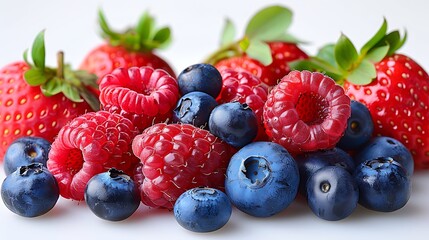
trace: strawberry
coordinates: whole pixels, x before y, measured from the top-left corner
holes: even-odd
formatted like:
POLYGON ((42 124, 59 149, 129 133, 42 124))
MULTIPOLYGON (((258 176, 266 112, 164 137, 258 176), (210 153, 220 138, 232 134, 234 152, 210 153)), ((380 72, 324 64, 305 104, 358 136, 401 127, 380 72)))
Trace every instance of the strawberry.
POLYGON ((93 95, 91 87, 96 87, 96 76, 83 71, 72 71, 69 65, 63 65, 63 54, 59 52, 59 64, 58 69, 49 68, 45 66, 45 55, 44 30, 37 35, 33 45, 31 54, 34 65, 26 61, 20 61, 7 65, 0 70, 0 132, 1 136, 0 149, 0 161, 2 161, 5 152, 8 146, 16 139, 25 136, 36 136, 44 138, 52 142, 62 126, 77 116, 94 109, 98 109, 99 105, 97 97, 93 95))
POLYGON ((291 23, 292 17, 292 13, 289 9, 279 6, 271 6, 261 10, 252 17, 247 26, 244 37, 234 42, 235 29, 231 21, 227 20, 222 36, 221 48, 208 57, 206 61, 219 69, 219 71, 229 68, 242 71, 247 71, 257 76, 261 81, 269 86, 274 86, 284 76, 290 72, 289 62, 300 59, 305 59, 309 57, 303 50, 298 47, 296 38, 295 38, 285 32, 291 23))
POLYGON ((416 62, 408 56, 395 52, 405 43, 406 37, 401 37, 398 31, 387 32, 387 24, 386 19, 377 32, 361 49, 359 54, 351 42, 345 35, 341 36, 335 45, 328 45, 321 49, 317 56, 308 61, 293 63, 294 68, 317 68, 336 78, 338 82, 342 83, 348 95, 352 98, 365 104, 370 111, 374 124, 374 135, 379 136, 386 136, 394 138, 402 142, 412 153, 416 169, 429 169, 429 126, 426 121, 429 117, 429 78, 427 72, 416 62))
POLYGON ((149 66, 155 69, 163 69, 175 78, 175 74, 171 66, 162 58, 153 51, 158 48, 163 48, 167 47, 171 39, 171 32, 169 27, 163 27, 157 30, 155 27, 155 21, 153 17, 146 13, 141 17, 135 28, 130 29, 123 33, 114 32, 108 24, 102 11, 100 9, 99 14, 99 24, 106 42, 101 44, 90 51, 86 56, 80 66, 80 69, 96 74, 99 77, 98 84, 104 75, 111 72, 118 67, 132 67, 149 66))

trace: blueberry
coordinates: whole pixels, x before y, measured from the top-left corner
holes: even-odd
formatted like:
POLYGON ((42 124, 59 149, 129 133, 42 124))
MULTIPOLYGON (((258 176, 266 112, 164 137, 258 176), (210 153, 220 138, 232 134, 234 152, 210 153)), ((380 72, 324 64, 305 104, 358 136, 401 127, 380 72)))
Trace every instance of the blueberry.
POLYGON ((227 103, 221 104, 214 108, 211 113, 209 119, 209 129, 212 134, 218 137, 223 140, 227 143, 237 148, 240 148, 253 141, 256 136, 258 131, 258 127, 257 118, 255 114, 246 103, 242 104, 238 102, 231 102, 227 103))
POLYGON ((208 122, 211 111, 218 105, 215 99, 211 96, 205 93, 201 92, 190 92, 180 98, 173 112, 173 122, 178 122, 182 123, 191 124, 197 127, 202 127, 208 129, 208 122))
POLYGON ((342 167, 334 166, 327 166, 318 170, 308 179, 307 186, 307 201, 310 208, 315 215, 322 219, 332 221, 337 221, 348 217, 356 208, 358 203, 359 195, 358 187, 357 186, 352 175, 342 167))
POLYGON ((40 216, 50 211, 55 205, 59 197, 59 188, 56 180, 52 174, 40 163, 33 163, 26 166, 22 166, 5 178, 1 187, 1 194, 3 201, 8 209, 17 214, 24 217, 35 217, 40 216))
POLYGON ((92 177, 87 184, 84 195, 86 203, 92 212, 97 216, 105 220, 114 221, 119 221, 124 220, 132 215, 137 209, 140 203, 140 195, 137 187, 132 179, 121 171, 114 168, 111 168, 106 172, 98 174, 92 177))
POLYGON ((355 167, 355 163, 352 157, 348 153, 343 150, 339 148, 335 148, 327 150, 322 150, 311 152, 303 153, 295 157, 298 165, 300 174, 300 184, 299 191, 301 195, 306 196, 307 192, 306 189, 306 185, 308 178, 318 170, 326 166, 338 166, 342 167, 346 170, 351 174, 353 174, 355 167))
POLYGON ((390 137, 381 136, 374 138, 360 150, 356 154, 354 157, 356 163, 359 164, 367 160, 375 159, 381 157, 389 157, 393 158, 396 162, 400 163, 406 170, 408 175, 412 176, 414 169, 414 161, 411 152, 399 141, 395 139, 390 137))
POLYGON ((18 169, 19 167, 28 165, 32 163, 42 163, 45 167, 48 158, 48 154, 50 149, 51 143, 43 138, 37 137, 21 137, 16 140, 11 144, 8 147, 4 156, 4 169, 7 176, 18 169))
POLYGON ((298 190, 299 180, 299 173, 297 165, 295 161, 286 149, 280 145, 272 142, 254 142, 247 145, 240 149, 237 153, 233 155, 227 169, 225 184, 225 190, 232 203, 240 210, 250 215, 257 217, 268 217, 276 214, 288 207, 295 198, 298 190))
POLYGON ((397 162, 393 158, 387 157, 383 157, 366 161, 357 166, 354 175, 355 180, 359 188, 360 193, 359 202, 362 206, 375 211, 386 212, 391 212, 400 209, 408 202, 411 192, 411 183, 410 176, 406 174, 406 170, 397 162))
POLYGON ((221 228, 229 221, 232 211, 232 206, 227 196, 223 192, 213 188, 194 188, 182 193, 175 203, 174 208, 174 216, 179 224, 186 229, 195 232, 209 232, 217 230, 221 228))
POLYGON ((337 146, 345 150, 354 150, 358 149, 370 140, 373 134, 374 126, 372 119, 371 114, 366 106, 358 101, 352 100, 351 103, 351 115, 348 121, 347 127, 345 130, 344 134, 338 143, 337 146))
POLYGON ((201 64, 195 64, 188 67, 181 72, 178 77, 178 81, 179 89, 182 96, 190 92, 197 91, 204 92, 210 95, 214 98, 218 96, 222 88, 222 77, 218 70, 213 66, 209 64, 199 63, 201 64))

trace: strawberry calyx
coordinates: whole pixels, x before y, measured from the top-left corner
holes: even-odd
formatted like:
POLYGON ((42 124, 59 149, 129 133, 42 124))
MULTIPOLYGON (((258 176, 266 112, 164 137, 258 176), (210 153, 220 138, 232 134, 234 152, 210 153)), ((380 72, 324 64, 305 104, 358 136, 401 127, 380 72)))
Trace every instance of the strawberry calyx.
POLYGON ((57 68, 50 68, 45 65, 45 52, 44 31, 43 29, 36 37, 33 43, 31 51, 31 63, 28 59, 28 48, 24 53, 24 60, 30 67, 24 74, 24 79, 29 85, 35 87, 39 85, 43 94, 48 97, 61 93, 73 102, 82 102, 86 101, 95 112, 100 108, 98 97, 91 92, 89 88, 98 89, 97 80, 97 76, 82 70, 72 70, 71 66, 67 64, 64 64, 64 53, 60 51, 57 55, 58 64, 57 68))
POLYGON ((170 44, 171 40, 171 30, 169 27, 165 26, 158 28, 155 25, 155 19, 146 11, 140 18, 136 26, 129 29, 123 32, 117 32, 112 30, 108 23, 104 14, 101 8, 98 13, 98 20, 102 33, 103 38, 107 40, 111 46, 122 46, 129 51, 134 52, 150 52, 155 49, 165 49, 170 44))
POLYGON ((322 72, 334 79, 337 83, 342 84, 346 80, 351 83, 357 85, 365 85, 369 84, 376 79, 376 69, 375 64, 387 57, 392 55, 405 44, 407 36, 406 31, 402 37, 398 30, 387 32, 388 26, 385 18, 383 23, 376 33, 363 45, 359 52, 350 40, 345 34, 341 35, 335 44, 328 44, 319 49, 317 55, 305 60, 299 60, 289 63, 291 69, 300 70, 309 70, 322 72))
POLYGON ((222 32, 220 44, 220 48, 207 57, 207 58, 204 62, 213 65, 224 59, 237 56, 241 56, 245 54, 251 58, 257 60, 267 67, 273 61, 270 48, 267 42, 276 42, 276 41, 292 43, 296 43, 300 42, 299 40, 287 32, 288 29, 292 22, 292 11, 286 7, 275 5, 264 8, 257 13, 248 21, 244 34, 244 36, 236 40, 236 28, 230 19, 226 19, 222 32))

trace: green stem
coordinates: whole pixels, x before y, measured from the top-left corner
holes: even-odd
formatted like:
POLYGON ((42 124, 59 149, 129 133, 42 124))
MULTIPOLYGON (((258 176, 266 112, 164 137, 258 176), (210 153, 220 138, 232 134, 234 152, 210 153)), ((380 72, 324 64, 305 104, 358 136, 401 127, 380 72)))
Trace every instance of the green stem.
POLYGON ((204 61, 206 63, 214 65, 215 64, 221 60, 229 57, 236 56, 242 54, 239 44, 240 41, 238 41, 227 45, 226 45, 222 47, 218 50, 208 56, 204 61))
POLYGON ((57 65, 58 63, 57 70, 57 77, 60 79, 64 79, 64 52, 60 51, 57 54, 57 65))

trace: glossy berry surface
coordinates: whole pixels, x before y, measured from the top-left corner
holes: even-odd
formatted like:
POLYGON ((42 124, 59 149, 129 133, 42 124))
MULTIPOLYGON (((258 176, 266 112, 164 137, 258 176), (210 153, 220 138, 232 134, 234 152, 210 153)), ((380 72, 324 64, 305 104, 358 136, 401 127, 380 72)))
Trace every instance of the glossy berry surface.
POLYGON ((137 129, 130 120, 120 115, 104 111, 97 111, 84 114, 74 119, 61 129, 57 137, 51 147, 47 164, 48 168, 57 179, 60 189, 60 193, 62 197, 77 200, 83 200, 86 185, 90 178, 99 173, 104 172, 113 167, 123 171, 129 175, 133 174, 136 167, 139 161, 131 152, 131 144, 132 140, 138 133, 137 129))
POLYGON ((356 182, 359 188, 360 195, 359 199, 359 203, 363 206, 374 211, 387 212, 395 211, 405 206, 410 197, 411 191, 411 180, 402 166, 391 158, 384 157, 366 161, 358 165, 355 171, 354 176, 356 182))
POLYGON ((350 98, 346 96, 343 88, 335 83, 332 79, 320 73, 305 71, 292 71, 281 80, 270 92, 264 107, 264 116, 266 131, 267 134, 272 141, 280 144, 293 154, 297 154, 302 152, 333 148, 339 140, 347 126, 347 120, 350 116, 351 111, 350 106, 350 98))
POLYGON ((102 219, 112 221, 119 221, 124 220, 131 216, 137 209, 140 203, 140 195, 137 186, 131 178, 123 172, 113 168, 110 168, 107 172, 98 174, 91 178, 88 182, 85 191, 85 200, 89 208, 94 214, 102 219))
POLYGON ((46 168, 46 163, 48 159, 48 154, 51 146, 50 142, 43 138, 37 137, 21 137, 14 141, 7 149, 4 158, 4 169, 7 176, 18 169, 19 167, 28 165, 32 163, 42 163, 46 168))
POLYGON ((300 175, 300 193, 306 196, 307 192, 307 182, 310 177, 317 171, 322 168, 328 166, 337 166, 343 168, 351 174, 353 174, 355 167, 355 163, 352 157, 348 153, 343 150, 339 148, 332 148, 334 149, 316 151, 303 153, 295 157, 299 169, 300 175))
POLYGON ((177 81, 165 71, 160 69, 154 69, 150 67, 132 67, 128 68, 117 68, 110 74, 105 75, 101 81, 100 86, 100 101, 104 110, 116 113, 128 118, 141 130, 157 122, 163 122, 171 118, 172 111, 176 105, 176 103, 179 98, 179 93, 177 81))
POLYGON ((221 104, 235 101, 239 102, 243 104, 245 103, 254 111, 258 121, 258 134, 255 140, 265 141, 269 139, 265 132, 264 122, 263 115, 263 107, 267 99, 268 91, 268 87, 262 83, 260 79, 254 75, 248 72, 235 70, 236 69, 224 69, 221 73, 223 83, 221 92, 217 98, 217 102, 221 104))
POLYGON ((367 160, 372 160, 381 157, 390 157, 403 166, 407 172, 407 174, 411 176, 414 171, 414 163, 412 155, 410 151, 399 141, 393 138, 389 137, 380 136, 374 138, 367 144, 354 156, 355 162, 359 164, 367 160))
POLYGON ((1 196, 6 207, 13 212, 24 217, 36 217, 47 213, 54 207, 59 197, 59 190, 56 179, 54 177, 41 163, 33 163, 26 166, 20 166, 17 170, 6 177, 1 187, 1 196))
POLYGON ((173 111, 173 122, 178 123, 192 124, 197 127, 208 129, 208 121, 212 110, 218 105, 215 99, 211 96, 203 92, 190 92, 181 97, 178 101, 176 107, 173 111))
POLYGON ((264 142, 254 142, 247 145, 242 148, 232 157, 227 170, 226 176, 225 187, 226 193, 235 207, 244 212, 252 216, 259 217, 268 217, 276 214, 288 207, 295 198, 298 190, 299 180, 299 174, 297 165, 295 161, 285 148, 278 144, 270 142, 264 142))
POLYGON ((214 98, 218 96, 222 88, 222 78, 218 70, 213 66, 209 64, 200 63, 192 65, 183 70, 179 75, 177 79, 181 95, 184 95, 190 92, 197 91, 204 92, 210 95, 214 98))
POLYGON ((141 160, 141 167, 138 168, 135 178, 140 187, 141 198, 143 203, 152 207, 172 209, 177 198, 184 192, 189 189, 202 186, 224 190, 224 185, 226 168, 233 153, 235 152, 233 148, 206 130, 198 128, 189 124, 172 124, 158 123, 144 130, 141 134, 136 136, 132 143, 132 147, 133 153, 141 160))
POLYGON ((344 134, 341 138, 337 145, 339 147, 345 150, 356 150, 358 149, 370 140, 373 134, 374 126, 372 119, 371 114, 366 106, 358 101, 352 100, 351 103, 351 115, 347 123, 347 127, 344 132, 344 134))
POLYGON ((213 109, 209 118, 209 128, 211 133, 220 138, 229 144, 237 148, 240 148, 253 141, 257 135, 258 131, 258 123, 257 118, 255 114, 252 109, 251 110, 247 104, 242 104, 238 102, 232 102, 219 105, 213 109))
POLYGON ((316 216, 322 219, 332 221, 337 221, 348 217, 357 208, 359 196, 359 191, 352 175, 342 167, 334 166, 326 166, 315 172, 307 181, 307 201, 310 208, 316 216))
POLYGON ((174 206, 174 216, 179 224, 186 229, 195 232, 211 232, 221 228, 229 221, 232 211, 232 206, 227 196, 222 191, 212 188, 193 188, 183 193, 177 200, 174 206))

